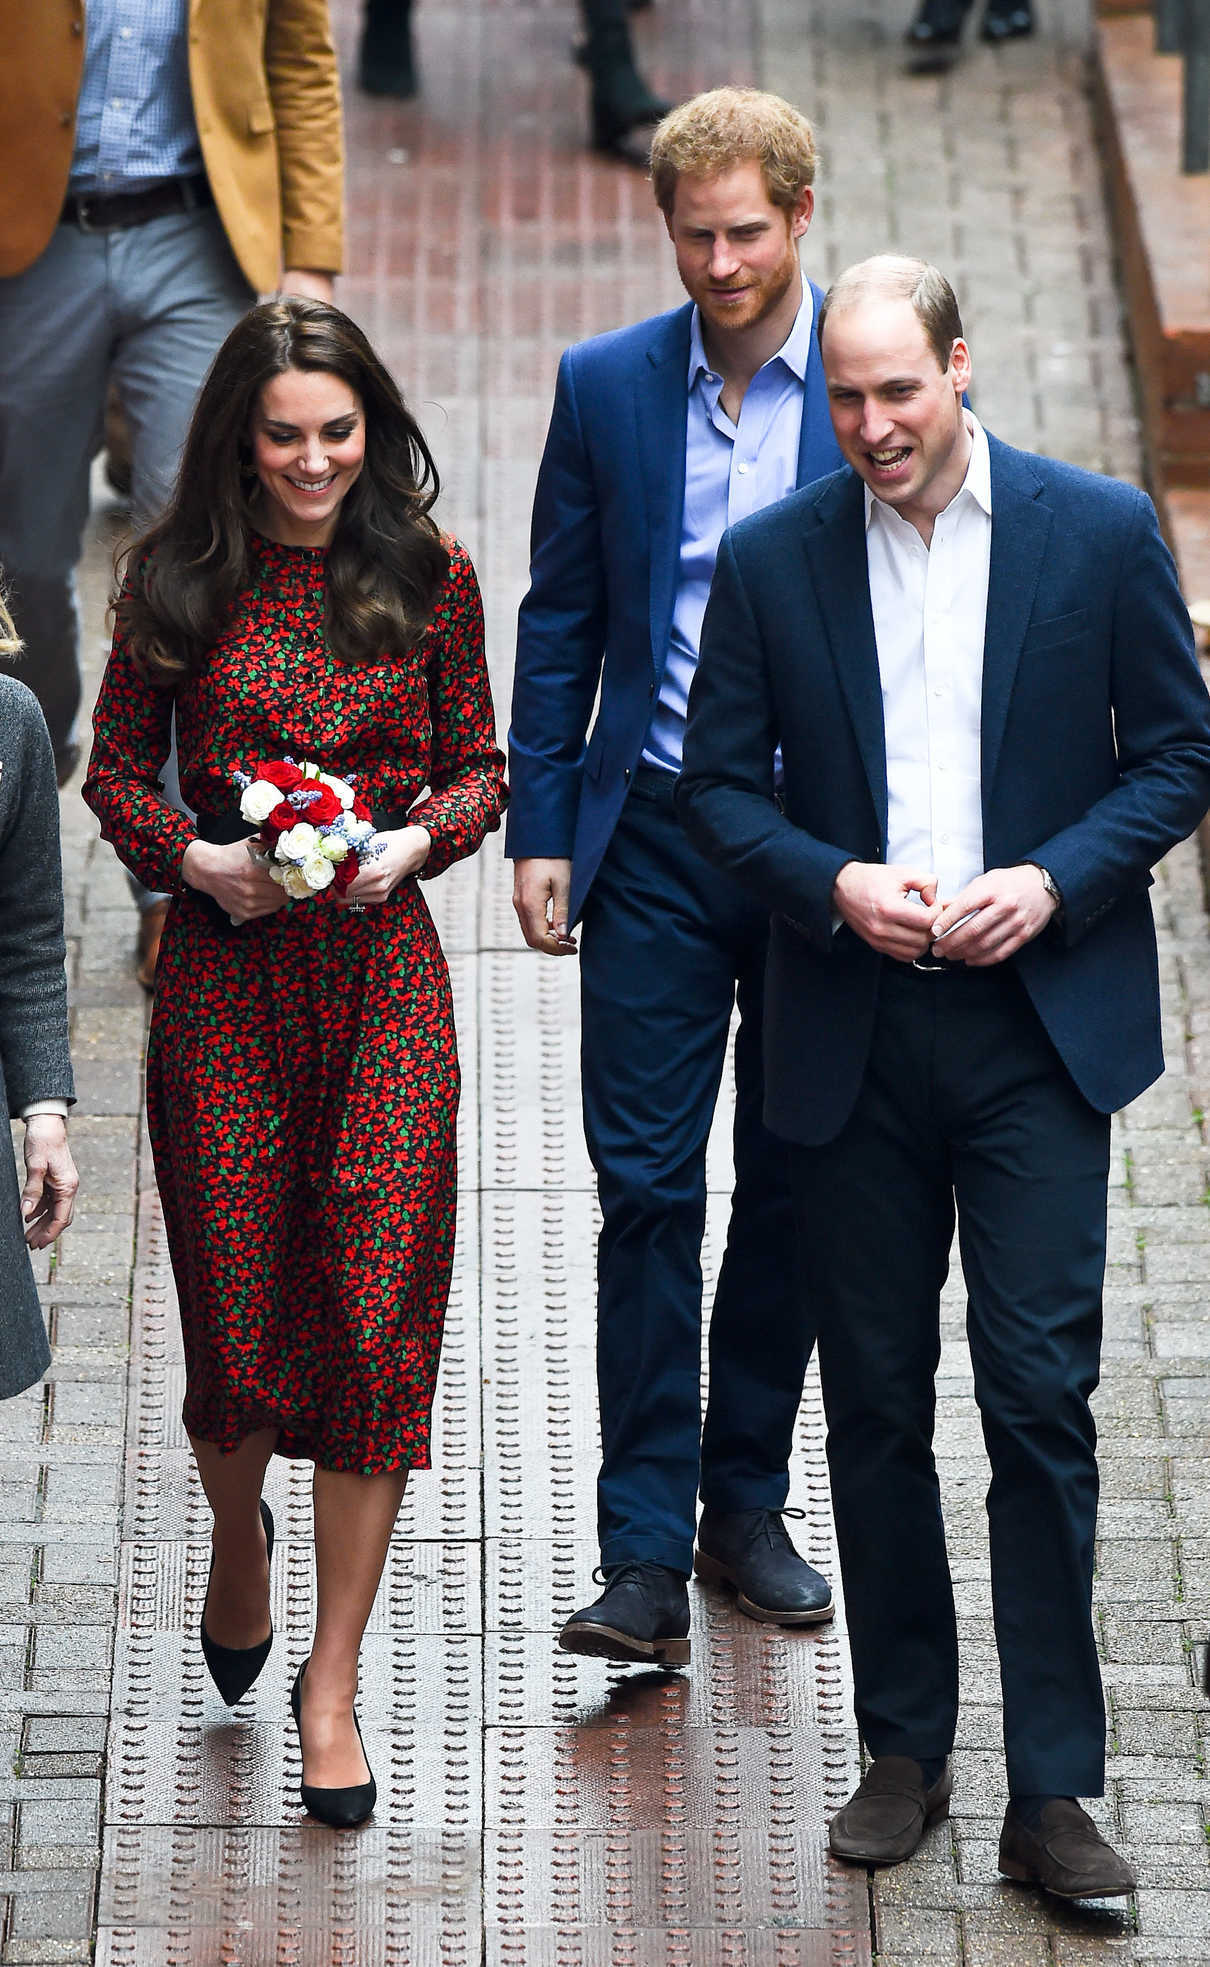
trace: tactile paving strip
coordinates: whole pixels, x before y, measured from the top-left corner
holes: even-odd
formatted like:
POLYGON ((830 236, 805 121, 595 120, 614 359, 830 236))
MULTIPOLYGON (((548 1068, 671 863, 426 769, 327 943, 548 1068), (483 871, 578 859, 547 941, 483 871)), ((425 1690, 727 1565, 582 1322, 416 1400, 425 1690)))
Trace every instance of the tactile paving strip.
MULTIPOLYGON (((163 1230, 153 1193, 142 1196, 123 1549, 97 1957, 99 1967, 389 1967, 862 1967, 871 1959, 866 1879, 830 1862, 823 1827, 856 1778, 840 1625, 799 1635, 751 1624, 723 1596, 694 1587, 692 1671, 646 1674, 561 1654, 556 1628, 591 1591, 598 1442, 592 1357, 596 1205, 580 1127, 575 963, 544 963, 520 950, 500 839, 426 891, 451 961, 463 1063, 460 1236, 439 1391, 433 1470, 411 1483, 365 1647, 360 1713, 381 1793, 375 1820, 357 1835, 334 1836, 302 1815, 287 1689, 309 1642, 313 1589, 308 1468, 275 1464, 268 1487, 280 1531, 274 1570, 275 1651, 254 1693, 230 1713, 207 1682, 195 1639, 206 1582, 208 1521, 179 1422, 183 1367, 163 1230)), ((442 462, 444 521, 471 546, 484 588, 490 656, 502 714, 532 487, 556 358, 565 342, 680 297, 646 184, 581 151, 582 82, 563 67, 572 9, 425 0, 425 105, 404 111, 349 94, 353 268, 341 295, 393 362, 442 462)), ((752 23, 746 0, 694 0, 645 21, 679 93, 706 84, 701 48, 739 80, 750 74, 752 23)), ((817 1389, 808 1384, 791 1500, 807 1510, 799 1545, 835 1575, 817 1389)), ((709 1299, 726 1231, 729 1111, 725 1096, 711 1145, 704 1271, 709 1299)), ((333 6, 347 56, 356 38, 356 0, 333 6)))

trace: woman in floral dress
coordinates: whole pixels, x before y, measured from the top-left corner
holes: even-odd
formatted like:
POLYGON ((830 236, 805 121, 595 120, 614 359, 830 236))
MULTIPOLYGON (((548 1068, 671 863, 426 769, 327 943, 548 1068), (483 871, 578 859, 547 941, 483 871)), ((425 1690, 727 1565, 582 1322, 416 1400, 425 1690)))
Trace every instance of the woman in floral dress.
POLYGON ((328 1823, 354 1824, 371 1812, 375 1791, 353 1713, 359 1650, 409 1470, 428 1467, 430 1414, 452 1263, 458 1070, 447 966, 417 882, 475 851, 499 819, 505 795, 486 670, 479 590, 466 552, 431 522, 437 475, 420 432, 361 332, 334 307, 290 298, 257 306, 230 334, 201 393, 170 511, 131 551, 84 794, 124 862, 148 885, 174 894, 161 952, 147 1070, 148 1119, 182 1313, 187 1369, 184 1419, 214 1517, 213 1556, 200 1636, 209 1669, 228 1702, 245 1693, 268 1655, 272 1521, 260 1489, 272 1453, 313 1459, 318 1608, 313 1648, 291 1696, 304 1754, 303 1801, 328 1823), (292 903, 249 852, 236 777, 291 758, 350 781, 373 814, 379 846, 350 883, 292 903), (158 796, 175 711, 181 783, 197 823, 158 796))

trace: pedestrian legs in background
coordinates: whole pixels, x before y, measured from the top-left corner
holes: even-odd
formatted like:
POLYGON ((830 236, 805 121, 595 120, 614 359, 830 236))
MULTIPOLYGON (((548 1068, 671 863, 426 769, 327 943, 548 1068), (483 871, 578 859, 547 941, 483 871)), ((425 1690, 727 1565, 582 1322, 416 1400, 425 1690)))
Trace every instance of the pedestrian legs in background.
MULTIPOLYGON (((13 670, 39 697, 51 736, 60 786, 80 761, 81 741, 76 726, 81 694, 75 576, 89 504, 89 467, 102 438, 107 392, 112 379, 127 424, 133 524, 142 527, 167 499, 197 389, 219 344, 253 298, 212 208, 176 212, 124 230, 83 232, 70 222, 59 226, 39 259, 24 273, 0 280, 0 554, 11 587, 13 611, 26 648, 13 670)), ((151 986, 163 909, 140 927, 137 958, 140 980, 151 986)), ((137 892, 140 910, 162 899, 137 892)))
MULTIPOLYGON (((956 58, 967 16, 974 0, 921 0, 905 37, 910 51, 909 70, 914 73, 930 73, 947 70, 956 58)), ((1032 33, 1034 26, 1031 0, 986 0, 979 35, 987 42, 998 43, 1032 33)))
POLYGON ((591 140, 593 146, 645 167, 647 160, 646 132, 673 107, 653 92, 637 68, 627 16, 627 0, 580 0, 586 36, 580 58, 589 75, 591 140))
POLYGON ((410 99, 418 93, 419 85, 415 64, 411 27, 412 0, 365 0, 358 60, 358 85, 370 95, 410 99))

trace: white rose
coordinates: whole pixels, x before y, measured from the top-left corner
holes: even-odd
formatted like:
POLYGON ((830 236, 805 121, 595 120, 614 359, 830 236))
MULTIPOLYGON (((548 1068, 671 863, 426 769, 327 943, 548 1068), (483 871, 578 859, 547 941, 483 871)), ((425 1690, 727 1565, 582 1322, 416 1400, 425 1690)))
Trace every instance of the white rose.
POLYGON ((320 840, 320 835, 315 827, 305 822, 300 822, 279 836, 275 850, 276 856, 280 861, 298 864, 315 852, 320 840))
POLYGON ((332 862, 320 847, 302 863, 301 871, 312 891, 321 890, 329 885, 334 878, 334 868, 332 862))
POLYGON ((313 891, 302 867, 291 864, 282 869, 281 884, 292 901, 299 901, 308 898, 313 891))
POLYGON ((240 815, 248 823, 259 827, 282 800, 284 796, 280 789, 269 781, 259 780, 251 782, 242 795, 240 805, 240 815))
POLYGON ((348 843, 341 835, 330 832, 322 838, 320 851, 327 857, 330 862, 338 864, 345 859, 350 850, 348 843))
POLYGON ((353 787, 347 782, 338 777, 320 771, 318 776, 322 783, 329 788, 340 801, 343 808, 347 810, 352 806, 355 795, 353 787))

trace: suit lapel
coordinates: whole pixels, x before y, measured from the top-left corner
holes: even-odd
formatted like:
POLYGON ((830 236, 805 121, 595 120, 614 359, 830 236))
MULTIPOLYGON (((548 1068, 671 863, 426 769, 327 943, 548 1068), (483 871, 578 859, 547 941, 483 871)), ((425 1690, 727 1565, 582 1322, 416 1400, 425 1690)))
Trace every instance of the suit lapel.
POLYGON ((687 379, 691 303, 663 321, 635 378, 635 409, 640 467, 646 499, 650 574, 650 625, 653 667, 658 677, 666 655, 676 594, 684 502, 688 396, 687 379))
POLYGON ((1024 457, 989 435, 992 496, 992 529, 983 668, 981 728, 981 781, 985 823, 1014 681, 1054 516, 1050 507, 1040 502, 1041 483, 1024 457))
POLYGON ((869 784, 884 847, 887 823, 887 782, 882 692, 870 596, 866 551, 864 492, 860 479, 851 472, 829 485, 808 526, 804 543, 833 658, 869 784))
MULTIPOLYGON (((839 468, 844 461, 834 436, 817 333, 813 327, 805 376, 796 484, 800 488, 839 468)), ((822 291, 812 282, 810 286, 816 323, 823 300, 822 291)))

